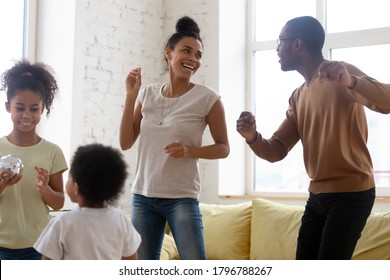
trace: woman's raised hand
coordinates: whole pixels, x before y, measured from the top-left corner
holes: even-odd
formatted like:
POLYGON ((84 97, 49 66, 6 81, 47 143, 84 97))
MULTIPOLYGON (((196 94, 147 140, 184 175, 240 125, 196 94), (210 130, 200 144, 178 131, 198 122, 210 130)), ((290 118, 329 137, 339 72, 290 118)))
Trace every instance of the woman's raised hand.
POLYGON ((126 79, 126 91, 128 96, 133 95, 137 96, 140 88, 141 86, 141 68, 139 67, 140 68, 136 68, 130 71, 126 79))

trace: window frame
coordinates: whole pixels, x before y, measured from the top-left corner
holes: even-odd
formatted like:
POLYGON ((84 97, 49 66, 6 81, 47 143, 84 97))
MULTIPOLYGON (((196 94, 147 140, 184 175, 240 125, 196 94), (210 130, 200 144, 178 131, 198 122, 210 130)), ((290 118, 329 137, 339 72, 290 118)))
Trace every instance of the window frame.
MULTIPOLYGON (((385 27, 362 30, 327 33, 323 49, 323 54, 325 59, 331 59, 332 49, 356 47, 385 44, 390 44, 390 27, 385 27)), ((247 7, 247 24, 248 28, 247 39, 247 70, 248 74, 246 80, 248 90, 245 99, 248 108, 255 109, 255 54, 257 51, 276 50, 276 40, 256 41, 255 30, 255 0, 248 0, 247 7)), ((254 190, 255 184, 255 155, 248 146, 245 152, 245 159, 246 173, 245 177, 246 183, 246 194, 250 196, 275 197, 280 198, 306 198, 308 195, 307 191, 293 191, 289 192, 267 191, 258 191, 254 190)), ((326 0, 316 0, 316 17, 326 29, 326 0)), ((377 197, 390 197, 390 186, 386 187, 377 187, 377 197)), ((278 34, 274 34, 276 39, 278 34)))
POLYGON ((36 52, 37 30, 37 0, 24 0, 24 30, 23 39, 24 37, 23 44, 23 57, 31 61, 35 61, 36 57, 36 52))

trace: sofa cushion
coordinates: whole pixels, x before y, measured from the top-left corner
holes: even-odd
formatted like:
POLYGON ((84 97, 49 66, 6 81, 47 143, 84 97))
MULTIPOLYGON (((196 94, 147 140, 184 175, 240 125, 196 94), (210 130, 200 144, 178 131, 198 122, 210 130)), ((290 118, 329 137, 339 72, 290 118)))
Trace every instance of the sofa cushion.
POLYGON ((235 260, 249 259, 251 218, 251 202, 250 202, 236 204, 226 205, 204 204, 200 202, 200 207, 203 218, 205 244, 207 257, 208 259, 235 260))
MULTIPOLYGON (((257 199, 252 201, 252 209, 251 252, 250 259, 295 259, 295 254, 298 232, 300 225, 300 220, 303 213, 304 207, 287 205, 281 204, 263 199, 257 199)), ((366 225, 358 242, 354 253, 352 259, 367 260, 377 260, 390 259, 390 213, 372 213, 369 217, 366 225)))
POLYGON ((162 260, 172 260, 179 259, 179 255, 174 239, 170 234, 166 233, 164 237, 163 244, 161 251, 160 258, 162 260))
POLYGON ((365 228, 363 229, 361 237, 358 242, 354 252, 353 259, 367 260, 390 260, 390 213, 372 213, 368 219, 365 228))
POLYGON ((286 205, 264 199, 256 199, 252 201, 252 215, 251 238, 250 259, 284 260, 295 259, 295 254, 297 241, 297 237, 302 215, 303 215, 304 207, 300 206, 286 205))

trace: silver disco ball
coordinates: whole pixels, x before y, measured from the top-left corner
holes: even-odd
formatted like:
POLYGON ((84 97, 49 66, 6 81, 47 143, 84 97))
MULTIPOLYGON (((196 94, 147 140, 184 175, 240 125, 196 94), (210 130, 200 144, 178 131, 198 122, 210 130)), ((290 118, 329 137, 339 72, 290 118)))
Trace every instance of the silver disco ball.
POLYGON ((21 174, 23 170, 24 167, 22 162, 20 158, 11 155, 7 155, 0 158, 0 174, 7 170, 9 170, 15 174, 21 174))

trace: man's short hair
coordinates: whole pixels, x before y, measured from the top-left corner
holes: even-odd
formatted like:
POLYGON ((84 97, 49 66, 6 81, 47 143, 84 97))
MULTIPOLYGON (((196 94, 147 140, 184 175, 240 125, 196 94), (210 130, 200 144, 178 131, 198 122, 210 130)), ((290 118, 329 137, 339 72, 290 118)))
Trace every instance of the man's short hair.
POLYGON ((324 44, 325 38, 325 33, 324 29, 321 24, 316 18, 309 16, 303 16, 301 17, 297 17, 290 20, 286 23, 287 28, 287 32, 290 38, 300 38, 303 42, 306 48, 311 54, 316 55, 322 55, 322 49, 324 44))

